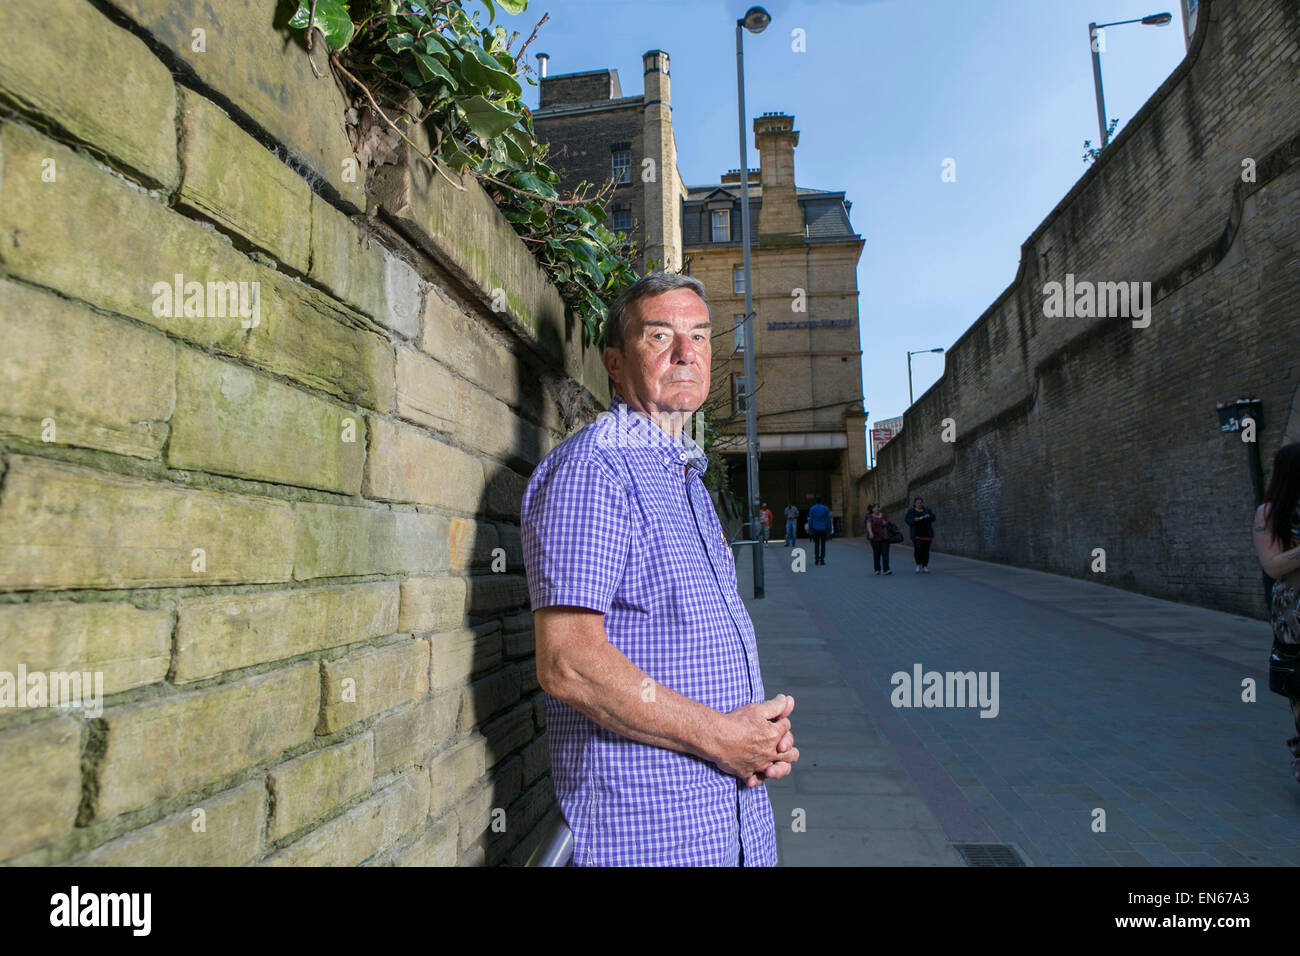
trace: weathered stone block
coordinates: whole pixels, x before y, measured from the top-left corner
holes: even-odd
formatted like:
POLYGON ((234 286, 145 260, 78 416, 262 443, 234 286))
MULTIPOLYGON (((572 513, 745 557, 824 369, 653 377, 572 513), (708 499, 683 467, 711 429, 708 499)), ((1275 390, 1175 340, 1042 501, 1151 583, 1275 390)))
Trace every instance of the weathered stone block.
POLYGON ((387 309, 377 318, 388 328, 407 339, 415 339, 420 333, 420 320, 425 286, 412 266, 394 254, 388 252, 385 256, 384 286, 387 309))
POLYGON ((493 765, 527 744, 536 736, 534 729, 534 705, 524 701, 506 714, 491 721, 483 726, 480 731, 489 743, 489 766, 493 765))
POLYGON ((182 599, 177 607, 175 682, 185 683, 256 664, 288 658, 343 644, 360 642, 396 632, 400 594, 396 582, 371 583, 285 591, 234 594, 182 599))
POLYGON ((492 552, 498 545, 497 530, 494 525, 484 522, 461 518, 451 518, 449 526, 450 569, 458 571, 467 570, 489 570, 493 557, 492 552))
POLYGON ((446 867, 455 866, 457 861, 457 845, 458 821, 453 817, 448 817, 429 825, 411 845, 403 850, 390 856, 383 864, 389 866, 432 867, 446 867))
POLYGON ((486 454, 507 462, 518 462, 532 469, 545 453, 547 434, 545 429, 528 421, 517 414, 506 404, 481 389, 459 379, 456 383, 458 437, 486 454))
POLYGON ((486 741, 480 737, 472 737, 454 748, 437 756, 430 766, 431 793, 430 816, 436 818, 455 806, 462 796, 476 786, 486 773, 487 757, 486 741))
POLYGON ((523 495, 527 485, 527 479, 508 466, 497 462, 484 462, 486 481, 487 511, 492 514, 508 516, 518 519, 521 513, 523 495))
POLYGON ((431 657, 430 686, 436 690, 464 686, 472 675, 484 672, 498 665, 501 659, 501 633, 495 622, 472 629, 462 629, 431 637, 431 657))
POLYGON ((59 840, 73 828, 81 794, 80 755, 80 723, 70 717, 58 717, 0 733, 0 763, 10 784, 0 788, 0 861, 59 840))
POLYGON ((278 4, 238 3, 214 4, 204 0, 111 0, 115 5, 196 72, 203 82, 222 93, 276 139, 301 163, 339 192, 345 201, 364 208, 364 171, 359 170, 344 127, 344 115, 348 104, 323 55, 324 44, 317 44, 315 60, 319 75, 314 73, 298 32, 284 29, 285 14, 278 4), (201 50, 192 31, 204 30, 201 50))
POLYGON ((384 284, 386 250, 376 239, 365 234, 345 215, 318 195, 313 195, 311 206, 311 262, 309 278, 323 286, 344 303, 377 320, 382 320, 387 310, 384 284))
POLYGON ((436 630, 448 630, 461 625, 464 619, 467 584, 463 577, 415 577, 404 580, 401 584, 401 608, 398 630, 419 633, 436 630))
POLYGON ((0 394, 0 432, 28 440, 93 448, 146 459, 156 458, 167 436, 174 395, 174 345, 168 338, 93 312, 82 305, 17 283, 0 280, 0 313, 6 320, 6 347, 0 354, 0 378, 7 386, 0 394), (53 424, 53 433, 46 433, 46 420, 53 424))
POLYGON ((176 373, 176 404, 167 456, 170 466, 350 494, 359 491, 364 457, 364 416, 238 366, 189 349, 179 351, 176 373))
POLYGON ((104 819, 191 791, 261 762, 311 739, 319 708, 320 684, 317 665, 304 663, 287 669, 193 693, 105 711, 105 752, 96 770, 95 819, 104 819))
POLYGON ((455 426, 456 404, 456 390, 454 378, 445 367, 414 350, 399 346, 397 350, 396 369, 396 412, 402 419, 450 433, 455 426))
POLYGON ((260 274, 262 299, 260 322, 250 329, 241 354, 248 361, 320 390, 376 410, 388 412, 393 405, 395 360, 392 345, 380 336, 358 326, 359 317, 320 292, 265 268, 260 274))
POLYGON ((367 801, 323 825, 265 861, 265 865, 282 866, 356 866, 373 859, 427 820, 429 782, 426 772, 416 771, 404 776, 367 801))
POLYGON ((463 731, 473 729, 519 700, 521 684, 520 672, 517 666, 509 665, 500 671, 473 683, 462 692, 459 728, 463 731))
POLYGON ((458 692, 449 692, 421 700, 380 719, 372 727, 374 738, 376 776, 390 772, 420 758, 450 738, 454 732, 461 697, 458 692))
POLYGON ((526 606, 529 602, 529 595, 525 578, 521 575, 491 574, 487 575, 475 575, 467 579, 468 585, 468 609, 470 614, 480 616, 488 616, 504 610, 526 606))
POLYGON ((448 520, 444 516, 416 513, 299 502, 294 505, 295 528, 294 577, 299 580, 321 577, 374 574, 431 573, 447 570, 449 561, 448 520))
POLYGON ((493 804, 493 789, 489 784, 475 791, 461 801, 455 811, 459 824, 459 835, 458 844, 463 853, 487 831, 492 820, 493 804))
POLYGON ((371 417, 364 492, 367 497, 390 501, 405 502, 472 512, 478 509, 483 493, 483 471, 479 460, 416 429, 371 417))
POLYGON ((312 192, 305 181, 237 125, 222 110, 191 90, 179 89, 184 163, 178 203, 224 228, 237 233, 299 273, 306 273, 309 265, 312 192))
POLYGON ((229 316, 225 297, 214 296, 210 316, 205 287, 186 315, 185 301, 173 302, 176 276, 182 276, 182 293, 187 282, 252 283, 268 271, 240 255, 215 231, 178 214, 65 147, 26 128, 7 123, 0 127, 0 158, 4 180, 0 187, 0 256, 7 272, 106 310, 133 317, 225 354, 238 354, 247 331, 238 315, 229 316), (53 159, 58 178, 54 184, 41 182, 43 161, 53 159), (105 241, 104 229, 112 227, 111 241, 105 241))
POLYGON ((350 738, 341 744, 308 754, 272 769, 266 778, 273 803, 268 828, 268 840, 277 841, 370 789, 374 773, 373 739, 369 733, 350 738))
POLYGON ((429 643, 420 638, 393 645, 370 649, 342 658, 322 662, 322 685, 323 703, 318 733, 327 734, 399 705, 415 701, 425 696, 429 689, 428 675, 429 643))
POLYGON ((266 811, 266 789, 260 778, 218 795, 101 846, 79 861, 76 865, 118 867, 127 866, 241 866, 254 860, 262 854, 266 811))
POLYGON ((524 748, 522 755, 523 775, 523 781, 526 786, 550 770, 550 759, 548 742, 547 737, 543 736, 536 739, 524 748))
POLYGON ((143 610, 126 603, 48 603, 0 605, 0 670, 13 672, 21 661, 29 671, 102 672, 104 696, 161 681, 168 671, 171 646, 171 621, 167 610, 143 610))
POLYGON ((178 172, 175 123, 176 97, 171 74, 138 38, 112 23, 91 5, 79 0, 49 0, 40 4, 14 2, 0 4, 0 35, 10 38, 0 49, 0 96, 103 151, 127 169, 141 175, 149 185, 170 188, 176 184, 178 172))
POLYGON ((88 468, 22 456, 10 456, 0 508, 0 586, 9 588, 186 586, 288 580, 292 565, 286 542, 291 539, 293 524, 288 504, 269 499, 185 489, 169 483, 123 477, 88 468))

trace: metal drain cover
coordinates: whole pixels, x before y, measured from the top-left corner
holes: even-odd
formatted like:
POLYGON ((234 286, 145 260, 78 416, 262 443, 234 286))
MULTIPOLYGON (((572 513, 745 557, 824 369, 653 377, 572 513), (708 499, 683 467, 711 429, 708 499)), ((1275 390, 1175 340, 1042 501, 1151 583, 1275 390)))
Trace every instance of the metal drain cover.
POLYGON ((952 845, 968 866, 979 867, 1024 867, 1026 863, 1016 848, 1010 844, 993 844, 961 843, 952 845))

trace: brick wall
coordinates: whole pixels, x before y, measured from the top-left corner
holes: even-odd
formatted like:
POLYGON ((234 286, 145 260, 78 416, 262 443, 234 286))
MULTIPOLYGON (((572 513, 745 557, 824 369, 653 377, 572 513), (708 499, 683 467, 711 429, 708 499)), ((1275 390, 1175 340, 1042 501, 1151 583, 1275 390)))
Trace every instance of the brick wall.
POLYGON ((1300 6, 1289 0, 1203 0, 1198 33, 1186 59, 1025 243, 1015 282, 947 352, 945 375, 908 410, 903 433, 880 452, 879 466, 860 487, 860 505, 879 500, 897 518, 917 494, 938 513, 936 549, 1093 579, 1163 597, 1256 616, 1266 611, 1249 529, 1254 507, 1246 448, 1237 436, 1219 434, 1215 403, 1248 395, 1264 400, 1259 442, 1265 468, 1280 445, 1300 379, 1300 329, 1294 305, 1300 296, 1300 83, 1300 6), (1155 299, 1148 328, 1135 328, 1129 318, 1045 318, 1043 287, 1069 273, 1079 281, 1151 281, 1155 299), (1105 575, 1090 571, 1096 547, 1106 551, 1105 575), (956 441, 943 440, 949 418, 956 441))
POLYGON ((582 346, 555 290, 481 190, 458 191, 417 163, 387 167, 368 184, 356 172, 342 119, 348 102, 331 77, 315 78, 303 49, 273 28, 274 6, 251 0, 211 5, 195 0, 50 0, 37 15, 32 4, 0 4, 0 190, 0 371, 0 726, 0 860, 26 864, 487 864, 524 861, 554 807, 517 519, 526 476, 546 451, 608 399, 598 355, 582 346), (13 678, 84 671, 102 679, 102 707, 15 706, 13 678))

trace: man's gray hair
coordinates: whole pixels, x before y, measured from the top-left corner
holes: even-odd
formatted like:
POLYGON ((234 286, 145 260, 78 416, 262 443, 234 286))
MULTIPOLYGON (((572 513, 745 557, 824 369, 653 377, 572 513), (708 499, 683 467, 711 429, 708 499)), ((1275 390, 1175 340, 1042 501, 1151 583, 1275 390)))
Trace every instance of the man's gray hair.
POLYGON ((640 300, 683 288, 690 289, 708 306, 704 285, 697 279, 687 275, 662 272, 655 272, 643 277, 623 291, 609 307, 602 331, 603 346, 623 350, 628 318, 628 306, 640 300))

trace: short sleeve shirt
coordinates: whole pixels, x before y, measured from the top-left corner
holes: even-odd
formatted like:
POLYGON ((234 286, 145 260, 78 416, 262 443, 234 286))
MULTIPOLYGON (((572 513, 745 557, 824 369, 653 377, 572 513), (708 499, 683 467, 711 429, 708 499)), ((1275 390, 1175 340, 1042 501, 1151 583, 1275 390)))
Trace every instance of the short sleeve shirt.
MULTIPOLYGON (((676 440, 617 396, 609 411, 556 447, 538 464, 522 499, 522 539, 532 609, 571 605, 602 612, 608 640, 655 682, 723 713, 764 699, 754 628, 738 593, 733 556, 702 478, 708 463, 701 448, 685 434, 676 440)), ((751 788, 704 759, 633 741, 603 727, 547 693, 547 726, 556 795, 574 838, 577 865, 734 865, 738 836, 745 865, 776 865, 774 822, 764 784, 751 788)))

